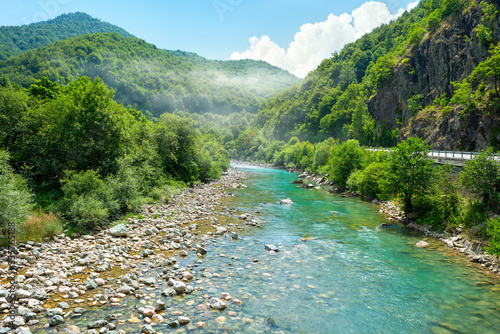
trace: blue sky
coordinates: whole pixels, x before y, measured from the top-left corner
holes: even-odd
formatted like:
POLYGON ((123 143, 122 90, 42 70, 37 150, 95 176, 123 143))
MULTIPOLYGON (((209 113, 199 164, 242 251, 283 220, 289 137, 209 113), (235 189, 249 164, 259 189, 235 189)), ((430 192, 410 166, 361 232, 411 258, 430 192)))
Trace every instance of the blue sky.
POLYGON ((358 0, 347 1, 329 0, 188 0, 181 1, 163 0, 144 0, 140 1, 124 0, 0 0, 0 25, 20 25, 50 19, 64 13, 80 11, 123 28, 136 36, 165 49, 177 49, 194 52, 211 59, 238 59, 243 58, 262 59, 302 76, 317 65, 321 59, 327 58, 332 52, 376 26, 400 15, 403 11, 416 4, 415 0, 381 0, 377 3, 358 0), (295 42, 294 48, 289 44, 295 42))

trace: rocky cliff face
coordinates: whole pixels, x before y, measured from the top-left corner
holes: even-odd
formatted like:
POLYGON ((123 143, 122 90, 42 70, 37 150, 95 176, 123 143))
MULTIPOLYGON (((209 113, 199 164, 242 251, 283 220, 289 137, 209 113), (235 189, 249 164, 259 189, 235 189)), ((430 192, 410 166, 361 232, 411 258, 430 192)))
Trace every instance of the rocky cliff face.
MULTIPOLYGON (((397 63, 392 70, 393 78, 392 82, 380 89, 370 100, 367 108, 377 121, 395 127, 405 124, 400 130, 400 139, 404 139, 410 136, 418 136, 426 140, 436 149, 481 149, 487 146, 494 126, 500 127, 497 119, 479 110, 473 112, 465 117, 458 118, 459 110, 455 110, 446 116, 434 115, 426 115, 426 117, 411 117, 408 107, 408 100, 419 93, 423 95, 422 105, 426 106, 432 104, 433 100, 444 93, 450 98, 453 94, 453 81, 461 81, 469 76, 477 65, 489 56, 488 49, 480 43, 474 30, 482 21, 482 10, 481 6, 475 6, 466 13, 454 18, 448 18, 440 28, 432 34, 427 34, 417 47, 408 51, 397 63)), ((498 20, 494 25, 495 38, 500 41, 499 24, 498 20)))

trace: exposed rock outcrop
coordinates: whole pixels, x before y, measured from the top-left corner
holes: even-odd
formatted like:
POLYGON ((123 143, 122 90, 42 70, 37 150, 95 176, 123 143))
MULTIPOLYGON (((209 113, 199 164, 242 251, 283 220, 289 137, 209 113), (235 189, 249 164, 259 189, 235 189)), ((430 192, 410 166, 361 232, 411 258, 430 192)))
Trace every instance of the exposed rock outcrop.
MULTIPOLYGON (((482 110, 477 110, 460 117, 461 106, 443 117, 440 113, 432 113, 411 119, 411 114, 408 107, 408 100, 417 94, 422 94, 422 106, 431 105, 435 99, 445 93, 448 98, 453 95, 453 82, 459 82, 467 78, 478 64, 489 57, 488 47, 481 44, 474 30, 479 24, 484 24, 481 6, 475 6, 466 12, 447 19, 436 32, 426 34, 416 49, 409 46, 405 55, 398 60, 392 71, 392 81, 379 89, 369 101, 368 106, 369 111, 379 124, 385 123, 391 127, 398 127, 398 120, 404 124, 400 132, 399 139, 403 140, 414 135, 424 139, 436 149, 455 150, 468 150, 483 149, 488 146, 493 127, 500 127, 500 119, 482 110)), ((494 37, 500 41, 500 24, 498 20, 493 23, 494 37)))

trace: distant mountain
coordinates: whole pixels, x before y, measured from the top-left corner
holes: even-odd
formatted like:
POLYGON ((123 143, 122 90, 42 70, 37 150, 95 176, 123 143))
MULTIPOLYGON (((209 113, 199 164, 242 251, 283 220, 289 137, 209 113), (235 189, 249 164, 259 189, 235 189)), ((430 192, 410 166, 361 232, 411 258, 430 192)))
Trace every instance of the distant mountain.
POLYGON ((18 55, 26 51, 51 44, 57 41, 73 37, 77 37, 85 34, 110 32, 117 33, 125 37, 132 37, 132 35, 123 29, 109 23, 103 22, 84 13, 72 13, 59 16, 52 20, 20 26, 4 26, 0 27, 0 61, 15 55, 18 55))
POLYGON ((66 39, 44 47, 32 50, 0 62, 0 74, 6 74, 12 82, 28 87, 37 79, 46 76, 52 81, 64 84, 81 76, 101 77, 105 83, 116 91, 115 98, 120 103, 158 116, 163 113, 183 110, 193 113, 210 112, 224 114, 245 110, 249 112, 257 112, 258 106, 268 97, 301 81, 288 72, 261 61, 246 60, 234 61, 217 61, 209 60, 192 53, 180 51, 166 51, 135 37, 124 37, 116 33, 99 33, 66 39))

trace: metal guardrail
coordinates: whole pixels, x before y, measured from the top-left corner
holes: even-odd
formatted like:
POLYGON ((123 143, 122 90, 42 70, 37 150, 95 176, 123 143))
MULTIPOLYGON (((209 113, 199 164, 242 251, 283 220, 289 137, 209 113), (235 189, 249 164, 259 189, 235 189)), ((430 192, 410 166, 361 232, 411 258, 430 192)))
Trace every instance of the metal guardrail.
MULTIPOLYGON (((448 159, 457 159, 468 160, 473 158, 474 156, 479 154, 481 152, 459 151, 434 150, 430 150, 428 156, 430 157, 434 157, 448 159)), ((391 148, 377 147, 370 147, 369 150, 378 151, 389 151, 391 148)), ((495 160, 500 160, 500 154, 491 154, 495 160)))

